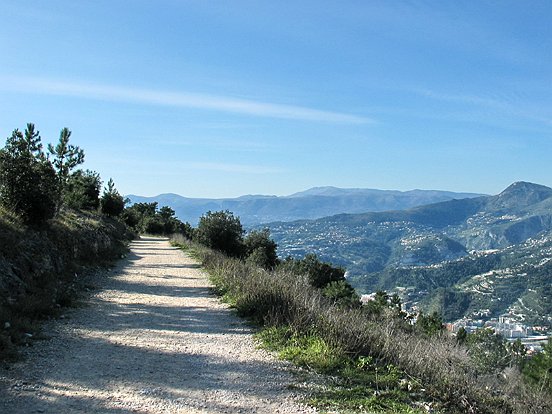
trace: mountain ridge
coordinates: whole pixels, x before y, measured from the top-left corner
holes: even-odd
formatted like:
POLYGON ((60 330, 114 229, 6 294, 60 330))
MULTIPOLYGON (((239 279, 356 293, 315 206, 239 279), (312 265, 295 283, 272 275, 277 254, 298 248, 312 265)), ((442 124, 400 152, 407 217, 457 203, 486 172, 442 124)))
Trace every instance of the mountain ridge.
POLYGON ((437 190, 411 190, 407 191, 389 190, 365 189, 358 188, 352 189, 333 187, 315 187, 304 191, 286 196, 260 195, 245 195, 234 198, 211 199, 207 198, 189 198, 172 193, 166 193, 151 197, 145 197, 131 194, 127 196, 132 203, 143 202, 156 202, 160 205, 166 205, 172 208, 180 219, 195 224, 203 214, 210 210, 229 210, 239 217, 244 225, 250 226, 277 221, 290 221, 302 219, 315 219, 342 213, 359 213, 371 211, 382 211, 394 209, 400 210, 431 203, 459 198, 482 196, 475 193, 459 193, 437 190))

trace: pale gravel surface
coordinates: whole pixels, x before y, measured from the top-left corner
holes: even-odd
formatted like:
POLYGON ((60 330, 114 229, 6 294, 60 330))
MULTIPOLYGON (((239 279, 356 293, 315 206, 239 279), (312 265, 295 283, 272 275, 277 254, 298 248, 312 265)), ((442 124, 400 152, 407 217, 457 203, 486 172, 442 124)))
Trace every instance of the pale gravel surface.
POLYGON ((132 243, 129 255, 109 275, 97 276, 94 282, 100 289, 87 300, 86 306, 68 311, 67 318, 47 323, 44 331, 52 339, 37 342, 26 353, 24 360, 0 370, 0 413, 309 413, 314 411, 298 402, 299 396, 287 386, 295 384, 290 365, 255 347, 250 328, 210 293, 208 281, 196 262, 181 251, 170 246, 167 240, 144 238, 132 243))

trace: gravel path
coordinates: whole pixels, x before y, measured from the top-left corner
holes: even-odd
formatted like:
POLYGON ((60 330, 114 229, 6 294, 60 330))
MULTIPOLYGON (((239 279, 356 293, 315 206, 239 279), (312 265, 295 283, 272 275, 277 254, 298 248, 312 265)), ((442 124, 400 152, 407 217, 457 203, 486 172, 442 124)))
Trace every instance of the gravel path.
POLYGON ((99 287, 98 292, 89 298, 86 306, 69 311, 66 318, 45 324, 45 332, 51 339, 37 342, 26 353, 24 360, 0 370, 0 413, 305 413, 313 411, 297 402, 298 397, 287 387, 294 382, 289 365, 256 348, 249 327, 209 292, 209 284, 196 262, 181 251, 170 246, 166 239, 143 238, 132 243, 130 254, 108 276, 98 276, 94 283, 99 287))

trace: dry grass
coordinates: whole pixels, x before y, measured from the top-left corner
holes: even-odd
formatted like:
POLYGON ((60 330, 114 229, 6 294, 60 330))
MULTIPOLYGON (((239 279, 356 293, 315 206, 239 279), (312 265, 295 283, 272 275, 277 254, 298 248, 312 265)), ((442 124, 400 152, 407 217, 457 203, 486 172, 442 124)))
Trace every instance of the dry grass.
POLYGON ((251 318, 261 325, 275 326, 286 325, 296 332, 301 333, 315 331, 326 341, 353 356, 369 356, 397 366, 422 384, 428 394, 443 404, 447 412, 470 413, 509 413, 522 414, 552 412, 552 402, 548 396, 530 390, 523 382, 520 375, 513 369, 496 376, 481 376, 476 372, 464 348, 457 345, 455 340, 447 335, 429 338, 405 328, 404 322, 385 314, 374 320, 361 309, 344 309, 333 306, 303 277, 281 271, 269 272, 185 241, 181 239, 176 241, 191 249, 207 270, 220 293, 243 315, 251 318))

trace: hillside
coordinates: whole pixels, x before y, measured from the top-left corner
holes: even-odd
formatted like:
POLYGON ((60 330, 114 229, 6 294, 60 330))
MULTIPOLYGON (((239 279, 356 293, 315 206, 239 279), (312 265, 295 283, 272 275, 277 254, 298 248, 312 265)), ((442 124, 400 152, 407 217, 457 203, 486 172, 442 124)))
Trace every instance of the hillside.
POLYGON ((543 289, 551 280, 545 266, 551 254, 549 236, 552 229, 552 188, 525 182, 516 182, 497 195, 442 202, 401 211, 377 212, 361 214, 345 214, 309 221, 298 221, 291 223, 273 223, 268 226, 280 247, 280 256, 300 256, 308 252, 316 252, 324 259, 346 267, 351 281, 360 292, 371 292, 377 289, 393 289, 399 286, 408 288, 410 303, 433 309, 437 307, 451 319, 468 313, 489 310, 489 316, 516 310, 526 297, 533 306, 524 306, 523 317, 535 319, 541 316, 552 317, 552 309, 542 305, 546 293, 543 289), (475 285, 494 286, 494 289, 476 290, 475 285))
POLYGON ((426 190, 399 191, 367 189, 347 189, 332 187, 318 187, 287 196, 248 195, 236 198, 214 199, 187 198, 176 194, 163 194, 153 197, 144 197, 136 195, 127 195, 132 203, 145 202, 156 202, 160 205, 166 205, 175 210, 177 217, 182 220, 196 225, 200 216, 208 211, 229 210, 240 217, 242 223, 247 226, 278 221, 291 221, 303 219, 315 219, 342 213, 363 213, 370 211, 402 210, 427 204, 456 199, 471 198, 481 196, 479 194, 426 190))

